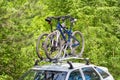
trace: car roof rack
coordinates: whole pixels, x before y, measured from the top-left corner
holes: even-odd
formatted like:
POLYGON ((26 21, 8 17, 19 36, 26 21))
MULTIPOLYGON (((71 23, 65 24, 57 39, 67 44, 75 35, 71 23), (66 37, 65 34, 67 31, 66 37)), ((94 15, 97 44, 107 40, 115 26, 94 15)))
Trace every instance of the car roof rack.
POLYGON ((68 61, 67 62, 69 65, 70 66, 69 69, 73 69, 74 68, 72 64, 72 62, 68 61))
POLYGON ((59 61, 58 62, 67 61, 68 65, 69 63, 70 67, 72 63, 69 61, 66 60, 68 60, 72 59, 73 61, 73 59, 77 60, 81 60, 85 61, 85 65, 89 65, 90 63, 89 58, 85 58, 73 57, 69 57, 67 58, 59 59, 59 61))
POLYGON ((59 63, 63 63, 64 61, 68 61, 66 62, 70 65, 69 69, 72 69, 73 68, 72 63, 70 60, 72 59, 73 60, 81 60, 85 61, 85 65, 89 65, 90 63, 89 58, 85 58, 73 57, 65 57, 67 58, 63 58, 51 60, 47 59, 39 60, 36 59, 34 65, 34 66, 38 65, 39 62, 46 62, 59 63))

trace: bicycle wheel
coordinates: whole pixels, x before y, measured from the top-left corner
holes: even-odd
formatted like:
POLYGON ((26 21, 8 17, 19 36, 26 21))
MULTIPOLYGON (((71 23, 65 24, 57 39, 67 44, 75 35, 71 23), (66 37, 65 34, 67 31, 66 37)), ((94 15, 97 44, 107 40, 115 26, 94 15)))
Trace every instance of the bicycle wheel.
POLYGON ((82 56, 84 49, 84 38, 81 32, 79 31, 75 31, 74 33, 73 31, 71 42, 70 44, 71 48, 71 54, 74 56, 78 57, 82 57, 82 56))
POLYGON ((59 53, 61 46, 61 45, 60 41, 61 42, 60 36, 60 32, 56 30, 57 31, 55 31, 48 35, 45 41, 45 47, 44 47, 46 55, 48 59, 53 60, 59 58, 59 53))
POLYGON ((61 48, 60 50, 59 57, 59 58, 63 59, 66 58, 74 56, 71 54, 71 49, 69 44, 68 43, 64 43, 61 48))
POLYGON ((43 46, 44 48, 45 42, 46 37, 47 39, 48 34, 47 33, 43 33, 43 34, 39 36, 36 44, 36 52, 39 59, 40 57, 40 61, 41 60, 47 57, 46 56, 44 53, 45 52, 43 46))

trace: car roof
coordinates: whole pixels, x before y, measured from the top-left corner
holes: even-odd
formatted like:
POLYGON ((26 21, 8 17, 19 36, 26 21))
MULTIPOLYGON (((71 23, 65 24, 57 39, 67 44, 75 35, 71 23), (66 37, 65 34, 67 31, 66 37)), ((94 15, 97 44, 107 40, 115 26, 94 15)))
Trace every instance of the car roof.
MULTIPOLYGON (((108 70, 106 67, 96 66, 94 64, 90 64, 89 59, 90 58, 82 58, 70 57, 72 58, 68 58, 62 59, 59 61, 52 62, 49 64, 41 66, 39 66, 37 62, 37 65, 35 61, 35 66, 31 69, 35 70, 39 70, 37 71, 41 70, 54 71, 66 71, 66 72, 78 69, 85 67, 98 67, 105 71, 109 71, 108 70), (68 59, 77 59, 80 60, 78 59, 83 60, 85 61, 85 63, 79 62, 75 62, 71 63, 73 62, 68 59)), ((36 61, 39 62, 39 61, 40 60, 36 61)))
POLYGON ((72 63, 73 69, 69 69, 70 67, 70 65, 66 63, 55 63, 51 64, 42 66, 36 66, 31 69, 36 70, 44 70, 57 71, 66 71, 67 72, 74 69, 79 69, 81 67, 92 66, 94 65, 89 64, 91 65, 87 65, 84 63, 72 63))

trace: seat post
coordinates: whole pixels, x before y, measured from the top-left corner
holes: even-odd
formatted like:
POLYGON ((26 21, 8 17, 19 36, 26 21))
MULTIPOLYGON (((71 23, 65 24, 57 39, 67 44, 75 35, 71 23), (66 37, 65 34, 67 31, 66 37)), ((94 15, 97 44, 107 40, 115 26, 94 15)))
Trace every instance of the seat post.
POLYGON ((52 23, 50 21, 49 25, 50 23, 51 32, 53 32, 52 23))

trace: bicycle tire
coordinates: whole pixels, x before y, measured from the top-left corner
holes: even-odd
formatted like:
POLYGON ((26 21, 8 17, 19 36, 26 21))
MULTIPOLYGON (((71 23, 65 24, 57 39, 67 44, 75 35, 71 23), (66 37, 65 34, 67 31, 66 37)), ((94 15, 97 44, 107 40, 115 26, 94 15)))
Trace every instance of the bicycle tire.
POLYGON ((48 35, 45 41, 45 48, 44 46, 45 53, 48 59, 53 60, 57 59, 60 57, 58 56, 61 46, 60 32, 57 30, 53 32, 48 35))
POLYGON ((78 41, 82 44, 80 44, 76 47, 72 47, 71 52, 71 53, 77 57, 82 57, 82 53, 83 55, 85 45, 84 44, 84 38, 81 32, 80 31, 76 31, 72 33, 72 37, 73 36, 71 41, 71 45, 72 45, 77 42, 74 41, 77 41, 73 39, 74 37, 78 40, 80 40, 78 41))
POLYGON ((44 45, 45 39, 47 38, 48 34, 46 33, 41 34, 38 38, 38 39, 36 43, 36 52, 39 59, 42 60, 44 59, 46 55, 43 53, 45 52, 43 47, 44 45), (44 58, 43 59, 43 57, 44 57, 44 58))

